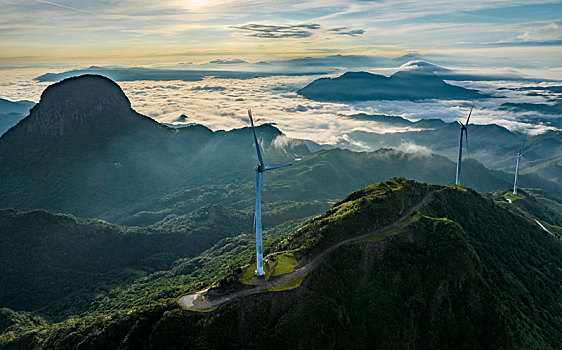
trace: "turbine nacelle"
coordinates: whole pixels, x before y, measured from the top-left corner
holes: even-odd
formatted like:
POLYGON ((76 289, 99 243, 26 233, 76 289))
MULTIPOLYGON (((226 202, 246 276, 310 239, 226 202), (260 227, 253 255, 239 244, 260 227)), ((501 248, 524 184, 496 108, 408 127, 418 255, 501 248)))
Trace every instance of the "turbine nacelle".
POLYGON ((461 130, 465 130, 466 131, 468 126, 470 117, 474 107, 474 103, 473 103, 465 124, 461 123, 463 122, 457 121, 457 123, 461 126, 461 130))

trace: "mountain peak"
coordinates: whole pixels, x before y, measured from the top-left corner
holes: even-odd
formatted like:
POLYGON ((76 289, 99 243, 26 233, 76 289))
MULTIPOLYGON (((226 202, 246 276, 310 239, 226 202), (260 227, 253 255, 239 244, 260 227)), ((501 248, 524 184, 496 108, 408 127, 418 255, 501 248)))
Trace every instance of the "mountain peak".
POLYGON ((88 120, 107 113, 113 114, 130 110, 130 102, 121 89, 114 81, 102 76, 88 74, 63 80, 46 88, 42 95, 39 103, 31 110, 30 114, 24 121, 27 132, 58 136, 83 124, 88 120))
POLYGON ((400 70, 396 72, 390 77, 405 79, 409 79, 411 78, 418 79, 422 78, 421 79, 437 77, 434 73, 430 71, 416 70, 400 70))
POLYGON ((412 60, 414 61, 409 61, 405 63, 400 66, 400 70, 410 70, 428 72, 436 73, 437 72, 449 72, 450 70, 446 68, 427 62, 420 60, 412 60))
POLYGON ((346 72, 339 77, 342 78, 352 79, 356 78, 371 78, 377 76, 379 76, 378 75, 363 71, 349 71, 351 72, 346 72))

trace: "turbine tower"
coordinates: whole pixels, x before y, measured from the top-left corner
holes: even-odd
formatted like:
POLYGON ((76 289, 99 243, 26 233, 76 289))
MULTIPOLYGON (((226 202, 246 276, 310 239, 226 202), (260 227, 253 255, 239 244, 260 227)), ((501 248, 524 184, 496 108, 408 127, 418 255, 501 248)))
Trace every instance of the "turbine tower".
POLYGON ((473 104, 470 111, 467 119, 465 124, 463 124, 459 121, 457 121, 459 124, 461 128, 460 129, 460 138, 458 156, 457 163, 456 178, 456 182, 455 180, 456 185, 460 185, 460 179, 461 165, 462 157, 463 135, 463 131, 466 137, 467 149, 468 152, 468 138, 467 129, 469 122, 470 117, 474 106, 474 104, 473 104))
POLYGON ((513 192, 514 195, 517 195, 517 186, 518 172, 520 160, 522 157, 523 152, 527 134, 525 134, 524 141, 520 150, 517 155, 516 167, 515 172, 515 176, 513 192))
POLYGON ((256 178, 255 187, 256 185, 256 201, 255 205, 254 228, 256 236, 256 254, 257 268, 255 272, 257 276, 264 276, 263 263, 262 227, 261 212, 261 188, 263 181, 264 173, 267 171, 292 165, 293 164, 281 165, 265 165, 263 159, 258 141, 255 130, 251 109, 248 109, 248 113, 252 128, 259 164, 254 167, 256 178))

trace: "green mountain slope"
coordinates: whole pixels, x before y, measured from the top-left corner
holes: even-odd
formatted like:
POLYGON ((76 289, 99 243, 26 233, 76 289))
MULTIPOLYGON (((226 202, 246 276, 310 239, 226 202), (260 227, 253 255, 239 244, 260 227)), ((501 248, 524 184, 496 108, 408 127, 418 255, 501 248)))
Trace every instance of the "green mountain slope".
MULTIPOLYGON (((347 194, 373 183, 400 176, 408 177, 418 181, 439 184, 447 184, 454 180, 456 165, 445 157, 436 155, 415 153, 411 154, 389 149, 383 149, 373 152, 355 152, 339 149, 330 149, 316 152, 287 168, 281 169, 266 175, 263 190, 264 209, 266 213, 265 222, 274 226, 280 222, 279 215, 294 219, 318 214, 327 209, 328 203, 334 203, 347 194)), ((123 222, 127 224, 144 225, 169 214, 179 215, 194 210, 202 203, 219 203, 249 212, 253 212, 254 192, 252 177, 248 174, 247 181, 226 185, 206 186, 178 191, 152 201, 141 207, 131 208, 131 212, 142 212, 123 222)), ((464 161, 461 179, 463 184, 483 192, 494 191, 512 186, 512 175, 499 171, 490 170, 474 160, 469 159, 464 161)), ((562 196, 562 188, 542 178, 532 175, 521 175, 520 179, 524 186, 544 188, 554 195, 562 196)))
MULTIPOLYGON (((272 180, 268 188, 264 188, 264 194, 277 187, 284 188, 291 188, 292 192, 285 192, 285 196, 291 195, 299 197, 305 193, 313 198, 337 198, 372 183, 395 177, 403 176, 419 181, 438 184, 445 184, 453 182, 456 169, 456 164, 441 156, 431 154, 415 153, 406 153, 390 149, 383 149, 373 152, 354 152, 337 149, 316 152, 300 162, 289 168, 283 169, 269 176, 272 180)), ((468 159, 462 162, 461 182, 478 191, 486 192, 509 187, 512 182, 512 175, 503 172, 490 170, 473 159, 468 159)), ((562 187, 536 176, 526 174, 521 183, 525 180, 525 187, 540 187, 558 196, 562 195, 562 187)), ((281 190, 275 192, 276 198, 284 198, 281 190)))
MULTIPOLYGON (((40 209, 102 219, 121 224, 147 226, 162 220, 169 215, 183 215, 207 204, 218 203, 251 213, 253 206, 253 167, 257 163, 251 130, 247 128, 214 132, 202 126, 174 129, 163 126, 131 109, 129 101, 116 83, 99 76, 84 76, 65 80, 46 89, 41 100, 26 118, 0 138, 0 207, 24 210, 40 209)), ((271 211, 271 224, 276 225, 286 220, 274 219, 282 214, 293 220, 317 214, 326 209, 328 202, 333 202, 350 192, 376 182, 401 175, 420 181, 443 184, 452 182, 456 165, 443 157, 429 154, 410 154, 383 149, 373 153, 353 153, 337 149, 320 151, 311 155, 304 141, 285 138, 281 131, 270 125, 261 125, 257 130, 267 163, 296 163, 292 166, 267 175, 264 187, 264 204, 267 211, 271 211), (281 148, 276 140, 280 137, 286 141, 281 148), (297 217, 290 213, 298 213, 301 207, 303 215, 297 217), (295 162, 297 157, 305 160, 295 162)), ((511 180, 509 175, 486 170, 481 164, 468 160, 464 162, 462 182, 480 191, 491 191, 508 187, 511 180)), ((521 174, 521 186, 538 187, 562 197, 562 187, 531 174, 521 174)))
POLYGON ((558 183, 562 182, 562 159, 558 159, 552 161, 536 165, 523 170, 522 173, 525 174, 538 174, 548 180, 552 182, 558 183))
MULTIPOLYGON (((456 160, 458 149, 458 137, 459 127, 456 122, 448 123, 438 119, 424 119, 414 122, 395 116, 356 114, 348 118, 370 121, 382 129, 389 128, 410 128, 416 130, 397 133, 377 133, 362 131, 353 131, 348 135, 352 140, 375 149, 382 147, 404 149, 426 147, 430 152, 443 155, 452 160, 456 160)), ((516 157, 523 143, 524 135, 518 132, 512 132, 503 127, 493 124, 485 125, 471 124, 469 128, 470 153, 465 152, 465 156, 475 159, 489 168, 509 172, 514 172, 516 157)), ((528 136, 520 171, 523 173, 536 174, 554 182, 562 176, 562 170, 554 165, 562 163, 562 133, 558 131, 549 131, 539 135, 528 136)), ((473 115, 472 122, 478 124, 478 115, 473 115)), ((354 149, 346 143, 339 146, 354 149)))
MULTIPOLYGON (((420 209, 399 227, 336 248, 311 270, 297 288, 276 292, 263 292, 232 300, 209 312, 184 311, 171 301, 148 302, 128 310, 110 312, 101 310, 88 316, 51 325, 37 325, 24 332, 0 335, 4 348, 85 348, 154 349, 158 348, 203 349, 271 348, 276 349, 330 348, 341 349, 556 349, 562 340, 561 280, 562 243, 525 218, 499 206, 493 201, 465 188, 426 185, 402 179, 395 179, 365 188, 350 195, 324 214, 309 221, 296 231, 269 243, 266 253, 295 248, 299 264, 305 263, 334 242, 380 229, 416 205, 420 209)), ((242 240, 237 241, 243 251, 232 250, 232 239, 213 247, 211 256, 222 256, 225 264, 231 264, 230 276, 236 276, 243 272, 235 267, 251 261, 252 257, 242 240)), ((174 267, 174 273, 157 277, 162 293, 182 287, 166 287, 183 280, 188 288, 197 288, 192 272, 193 260, 174 267)), ((208 282, 211 275, 225 277, 219 284, 232 289, 236 282, 216 264, 200 277, 208 282)), ((126 298, 127 293, 114 293, 115 303, 126 298)))
MULTIPOLYGON (((41 209, 89 217, 113 218, 126 216, 130 205, 139 206, 178 189, 199 187, 204 184, 231 183, 252 172, 255 164, 251 131, 247 128, 229 132, 213 132, 201 126, 178 129, 171 129, 133 111, 127 98, 117 84, 101 76, 83 76, 68 79, 46 88, 40 101, 26 118, 0 138, 0 207, 12 207, 24 210, 41 209)), ((266 125, 258 128, 258 136, 263 139, 269 162, 291 162, 295 155, 305 155, 309 152, 303 142, 289 140, 286 146, 277 149, 271 143, 281 133, 272 126, 266 125)))
POLYGON ((550 232, 559 238, 562 234, 562 202, 539 189, 519 189, 517 195, 513 195, 511 188, 510 190, 498 191, 488 195, 492 199, 499 205, 504 208, 535 222, 540 226, 537 220, 550 232))
POLYGON ((79 219, 69 215, 54 214, 42 211, 22 212, 11 210, 0 210, 0 238, 3 243, 0 253, 0 263, 4 268, 0 278, 0 305, 17 310, 38 311, 42 314, 57 318, 78 313, 89 308, 94 298, 103 296, 110 290, 118 286, 125 286, 139 278, 161 270, 168 270, 174 261, 180 258, 193 257, 212 247, 221 239, 251 232, 251 216, 217 205, 210 205, 178 218, 170 218, 149 229, 121 227, 97 220, 79 219))

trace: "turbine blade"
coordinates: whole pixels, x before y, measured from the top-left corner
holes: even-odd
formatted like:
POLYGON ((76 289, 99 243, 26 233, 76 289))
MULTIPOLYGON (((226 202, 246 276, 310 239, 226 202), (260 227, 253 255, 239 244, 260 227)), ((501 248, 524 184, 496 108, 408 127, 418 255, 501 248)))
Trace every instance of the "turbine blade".
POLYGON ((521 148, 520 153, 521 154, 523 153, 524 149, 524 148, 526 141, 527 132, 526 132, 524 137, 524 141, 521 148))
POLYGON ((461 127, 462 128, 464 129, 464 124, 461 124, 463 123, 457 120, 457 122, 461 127))
POLYGON ((252 115, 251 110, 252 109, 248 109, 248 113, 252 128, 254 139, 255 144, 257 152, 259 162, 262 167, 266 166, 264 164, 264 163, 260 149, 259 143, 258 142, 252 115))
POLYGON ((465 139, 467 151, 467 158, 470 158, 469 145, 468 138, 468 134, 467 129, 463 130, 465 131, 465 139))
POLYGON ((471 117, 471 113, 472 113, 474 107, 474 103, 473 103, 470 111, 466 122, 465 125, 468 126, 470 117, 471 117))
POLYGON ((256 180, 255 178, 256 184, 255 182, 256 189, 255 187, 256 193, 256 202, 254 214, 253 229, 253 233, 256 234, 256 228, 257 224, 256 224, 258 213, 258 204, 261 188, 260 175, 263 174, 257 171, 256 172, 256 180))
POLYGON ((271 170, 285 167, 290 166, 293 164, 289 164, 281 165, 275 164, 273 165, 269 165, 265 166, 265 169, 263 170, 271 170))

